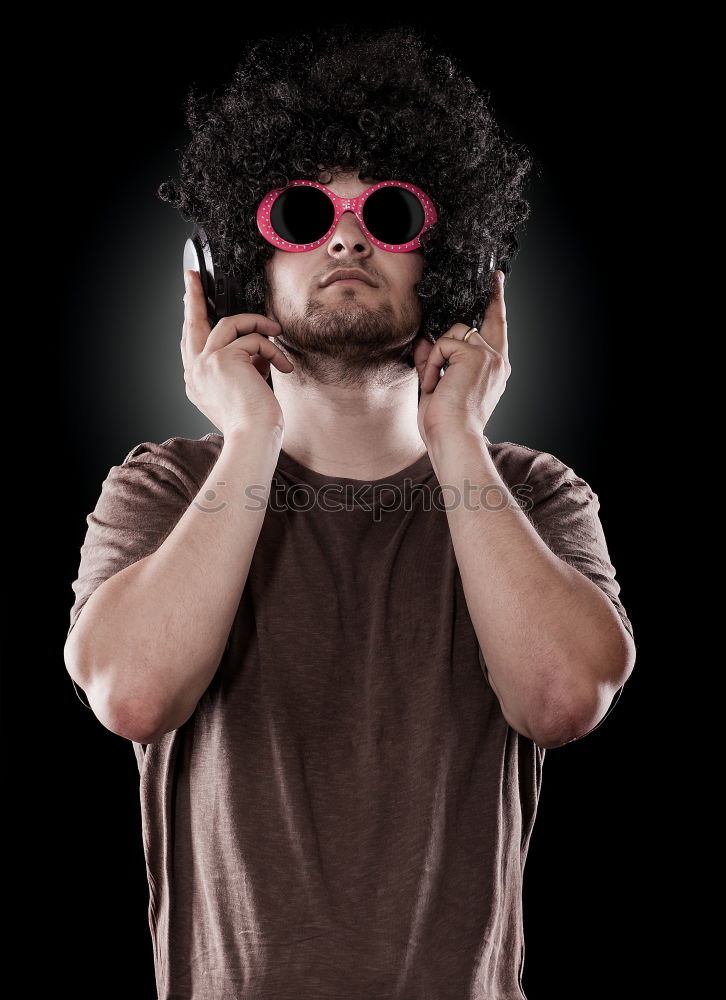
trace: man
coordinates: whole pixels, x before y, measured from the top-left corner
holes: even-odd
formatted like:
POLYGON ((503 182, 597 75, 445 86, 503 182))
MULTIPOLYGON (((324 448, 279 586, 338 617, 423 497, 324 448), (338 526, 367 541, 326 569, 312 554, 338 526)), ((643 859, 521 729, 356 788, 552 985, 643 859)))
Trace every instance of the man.
POLYGON ((522 877, 536 812, 545 752, 588 734, 603 721, 634 667, 634 643, 598 516, 598 500, 587 483, 553 455, 510 442, 492 443, 483 432, 510 376, 503 270, 496 268, 481 328, 455 320, 455 302, 468 315, 473 265, 484 249, 499 261, 512 257, 514 230, 526 213, 520 189, 527 161, 495 131, 491 115, 460 73, 403 29, 363 37, 338 29, 316 44, 290 39, 272 61, 265 41, 250 49, 225 100, 205 118, 189 115, 197 130, 178 184, 163 192, 206 223, 217 251, 243 282, 251 308, 210 325, 199 276, 188 269, 181 349, 188 397, 219 429, 200 438, 140 443, 111 471, 88 521, 65 655, 70 675, 103 725, 131 741, 138 761, 157 987, 160 997, 312 997, 499 998, 523 996, 522 877), (410 106, 419 108, 420 126, 387 130, 387 122, 410 106), (276 215, 271 206, 283 191, 290 201, 276 215))

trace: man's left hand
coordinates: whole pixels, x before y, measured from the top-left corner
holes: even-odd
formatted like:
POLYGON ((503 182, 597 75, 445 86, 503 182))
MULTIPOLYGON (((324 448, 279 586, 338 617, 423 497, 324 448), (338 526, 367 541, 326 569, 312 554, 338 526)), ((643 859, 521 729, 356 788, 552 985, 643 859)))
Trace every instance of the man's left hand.
POLYGON ((424 442, 429 448, 429 437, 435 432, 473 432, 482 435, 489 419, 504 391, 511 369, 508 357, 507 327, 504 294, 504 272, 496 270, 497 284, 478 332, 471 335, 466 343, 463 338, 469 328, 465 323, 456 323, 433 344, 422 338, 416 339, 413 355, 421 389, 418 413, 418 427, 424 442), (449 363, 444 373, 440 372, 445 362, 449 363))

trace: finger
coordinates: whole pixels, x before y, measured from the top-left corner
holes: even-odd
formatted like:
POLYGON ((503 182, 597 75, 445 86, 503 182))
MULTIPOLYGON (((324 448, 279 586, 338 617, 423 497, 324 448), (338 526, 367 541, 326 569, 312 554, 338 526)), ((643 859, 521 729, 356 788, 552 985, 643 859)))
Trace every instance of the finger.
POLYGON ((259 370, 261 361, 265 359, 281 371, 286 372, 292 371, 293 365, 280 349, 271 343, 265 335, 255 332, 236 338, 220 350, 224 352, 237 353, 246 358, 259 370))
MULTIPOLYGON (((420 374, 420 379, 422 392, 431 392, 437 386, 440 376, 442 367, 456 353, 468 350, 468 344, 464 344, 461 340, 451 335, 451 330, 438 338, 431 350, 423 367, 423 374, 420 374)), ((464 323, 456 325, 464 327, 464 323)))
MULTIPOLYGON (((497 279, 494 291, 487 307, 484 318, 479 329, 479 333, 488 344, 508 361, 508 346, 506 312, 506 307, 504 295, 504 272, 498 269, 496 273, 497 279)), ((470 341, 476 336, 471 336, 470 341)))
POLYGON ((424 337, 418 337, 414 342, 412 354, 414 365, 417 371, 420 383, 424 371, 427 360, 433 347, 432 343, 424 337))
POLYGON ((233 342, 240 336, 255 333, 268 337, 274 337, 280 335, 282 328, 278 322, 260 314, 252 313, 238 313, 220 319, 208 335, 204 347, 205 354, 223 348, 233 342))
POLYGON ((265 358, 262 354, 252 355, 252 364, 266 380, 269 375, 270 371, 270 361, 265 358))
POLYGON ((485 347, 491 346, 485 341, 478 328, 470 328, 462 330, 465 336, 469 330, 475 330, 468 337, 465 342, 462 337, 455 338, 474 346, 485 347))
POLYGON ((184 322, 182 338, 182 353, 183 357, 188 353, 195 355, 200 353, 204 346, 211 329, 208 318, 206 299, 199 274, 194 269, 186 269, 184 273, 185 284, 184 307, 184 322))

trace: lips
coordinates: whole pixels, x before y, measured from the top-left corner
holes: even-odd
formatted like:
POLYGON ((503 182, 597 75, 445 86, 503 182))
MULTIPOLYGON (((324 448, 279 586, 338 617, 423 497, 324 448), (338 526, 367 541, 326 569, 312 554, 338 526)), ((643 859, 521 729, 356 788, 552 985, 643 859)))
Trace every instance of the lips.
POLYGON ((353 269, 340 269, 335 271, 327 278, 322 283, 322 287, 326 287, 335 282, 341 280, 350 279, 354 279, 362 281, 376 288, 374 283, 369 277, 366 272, 359 268, 353 269))

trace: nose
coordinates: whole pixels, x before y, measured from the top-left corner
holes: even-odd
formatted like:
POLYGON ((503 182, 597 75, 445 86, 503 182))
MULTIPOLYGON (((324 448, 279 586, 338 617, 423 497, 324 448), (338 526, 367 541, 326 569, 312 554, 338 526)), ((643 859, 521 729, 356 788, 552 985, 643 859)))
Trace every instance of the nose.
POLYGON ((336 258, 346 251, 358 257, 369 256, 372 250, 372 245, 363 231, 355 215, 351 209, 347 209, 343 213, 328 242, 328 253, 336 258))

